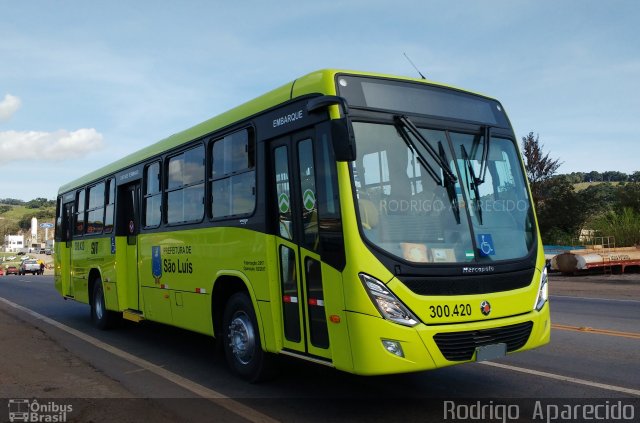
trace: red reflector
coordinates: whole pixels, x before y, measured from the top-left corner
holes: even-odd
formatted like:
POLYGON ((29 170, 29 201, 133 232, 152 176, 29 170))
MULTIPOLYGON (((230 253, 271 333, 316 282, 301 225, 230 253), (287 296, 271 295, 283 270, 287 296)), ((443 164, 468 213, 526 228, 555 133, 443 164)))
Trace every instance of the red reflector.
POLYGON ((318 300, 314 298, 309 298, 308 300, 308 304, 314 306, 316 306, 318 304, 318 300))
POLYGON ((340 320, 340 316, 336 315, 331 315, 330 317, 329 315, 329 320, 333 323, 340 323, 341 319, 340 320))

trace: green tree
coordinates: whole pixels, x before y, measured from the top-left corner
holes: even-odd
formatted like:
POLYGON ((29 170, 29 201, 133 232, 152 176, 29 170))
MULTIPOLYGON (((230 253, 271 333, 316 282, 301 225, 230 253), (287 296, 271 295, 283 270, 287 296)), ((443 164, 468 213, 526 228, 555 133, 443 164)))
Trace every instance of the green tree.
POLYGON ((23 205, 24 203, 24 201, 17 199, 10 198, 6 198, 4 199, 0 199, 0 203, 2 204, 13 205, 23 205))
POLYGON ((522 147, 527 175, 531 188, 533 199, 536 206, 543 200, 542 194, 545 189, 545 183, 553 177, 562 163, 557 159, 552 159, 548 154, 543 152, 544 145, 540 142, 538 133, 534 136, 534 132, 530 132, 526 137, 522 137, 522 147))
POLYGON ((34 213, 30 213, 23 216, 18 222, 18 226, 23 230, 27 230, 31 228, 31 220, 34 216, 39 220, 53 220, 55 217, 55 211, 50 209, 43 209, 34 213))
POLYGON ((592 182, 603 181, 602 176, 599 172, 595 171, 591 171, 585 174, 585 182, 592 182))
POLYGON ((628 174, 617 171, 606 171, 602 173, 602 177, 603 181, 612 182, 619 182, 626 181, 628 178, 628 174))
POLYGON ((584 197, 584 198, 591 211, 590 215, 594 215, 606 212, 614 209, 618 201, 617 199, 618 195, 617 194, 618 188, 612 184, 608 183, 601 184, 597 184, 591 185, 579 193, 584 197))
POLYGON ((45 198, 40 197, 29 201, 24 205, 28 208, 35 209, 36 209, 55 206, 55 201, 53 200, 49 200, 45 198))
POLYGON ((536 209, 543 243, 548 244, 563 243, 569 243, 572 239, 576 238, 590 215, 589 200, 588 196, 575 191, 571 182, 563 175, 546 181, 540 194, 542 199, 536 209))
POLYGON ((640 183, 628 183, 623 186, 619 186, 615 192, 616 196, 615 200, 616 200, 615 206, 618 211, 628 208, 636 212, 636 213, 640 213, 640 183))
POLYGON ((571 173, 563 176, 566 176, 570 183, 575 183, 573 184, 584 182, 584 173, 580 172, 573 172, 571 173))
POLYGON ((616 247, 628 247, 640 244, 640 213, 630 208, 624 208, 621 210, 615 211, 611 211, 595 220, 592 225, 602 236, 615 236, 616 247))

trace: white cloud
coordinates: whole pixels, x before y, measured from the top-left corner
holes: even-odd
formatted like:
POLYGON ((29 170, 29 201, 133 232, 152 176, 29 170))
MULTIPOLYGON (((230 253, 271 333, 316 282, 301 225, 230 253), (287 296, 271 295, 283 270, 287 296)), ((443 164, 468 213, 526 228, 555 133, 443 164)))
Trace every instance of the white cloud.
POLYGON ((0 103, 0 122, 9 120, 13 115, 21 106, 21 100, 17 97, 10 94, 6 94, 4 98, 0 103))
POLYGON ((103 147, 103 135, 92 128, 87 129, 83 128, 73 131, 60 130, 53 132, 25 131, 10 131, 0 132, 0 163, 19 160, 48 160, 57 161, 80 158, 103 147))

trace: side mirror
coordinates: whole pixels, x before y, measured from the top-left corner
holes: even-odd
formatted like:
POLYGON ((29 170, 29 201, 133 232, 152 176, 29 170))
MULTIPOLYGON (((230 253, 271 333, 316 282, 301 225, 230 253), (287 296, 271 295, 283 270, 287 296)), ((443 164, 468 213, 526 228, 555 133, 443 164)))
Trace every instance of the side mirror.
POLYGON ((340 105, 342 109, 343 118, 331 120, 331 136, 335 157, 337 161, 354 161, 356 158, 356 148, 352 125, 348 117, 349 111, 348 105, 346 101, 343 97, 326 95, 311 99, 307 104, 308 113, 312 113, 332 105, 340 105))
POLYGON ((331 121, 331 136, 335 157, 337 161, 345 161, 347 162, 356 160, 356 148, 354 135, 351 125, 347 118, 336 119, 331 121))

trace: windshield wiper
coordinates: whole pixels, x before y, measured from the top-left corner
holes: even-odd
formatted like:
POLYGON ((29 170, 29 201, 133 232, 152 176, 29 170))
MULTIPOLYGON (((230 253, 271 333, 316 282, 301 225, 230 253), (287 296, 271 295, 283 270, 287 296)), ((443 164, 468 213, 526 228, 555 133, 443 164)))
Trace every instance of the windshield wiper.
POLYGON ((446 188, 450 203, 455 217, 458 224, 460 223, 460 212, 455 187, 457 179, 447 163, 446 154, 441 142, 438 142, 439 151, 436 151, 409 118, 405 116, 395 116, 396 127, 401 137, 407 146, 414 154, 417 160, 438 185, 446 188), (411 136, 413 136, 419 143, 429 154, 433 160, 441 169, 444 177, 444 181, 436 171, 427 161, 425 157, 414 142, 411 136))
POLYGON ((468 154, 464 145, 461 145, 461 154, 467 169, 467 175, 470 176, 471 180, 467 176, 466 182, 470 189, 472 188, 474 192, 474 208, 478 217, 478 220, 481 226, 483 224, 481 204, 480 203, 480 195, 478 185, 484 181, 482 181, 476 177, 471 160, 468 154))
MULTIPOLYGON (((460 224, 460 212, 457 194, 456 195, 455 188, 455 182, 448 179, 446 185, 445 185, 450 203, 456 220, 457 224, 460 224)), ((438 144, 439 154, 442 161, 446 163, 446 156, 444 148, 442 142, 439 141, 438 144)))
MULTIPOLYGON (((491 135, 491 127, 486 125, 483 129, 483 148, 481 160, 480 165, 480 170, 479 177, 475 178, 474 176, 474 183, 477 185, 484 183, 487 169, 488 165, 488 161, 489 147, 491 135)), ((478 135, 474 140, 470 157, 476 157, 477 150, 480 144, 478 135)))
POLYGON ((401 136, 410 149, 415 153, 419 161, 439 185, 444 186, 443 181, 435 171, 432 166, 428 164, 422 153, 410 137, 411 134, 429 154, 431 157, 442 170, 442 172, 447 180, 453 184, 458 180, 449 167, 445 158, 441 157, 435 149, 431 146, 426 138, 420 133, 418 129, 407 116, 395 116, 395 123, 401 136))

